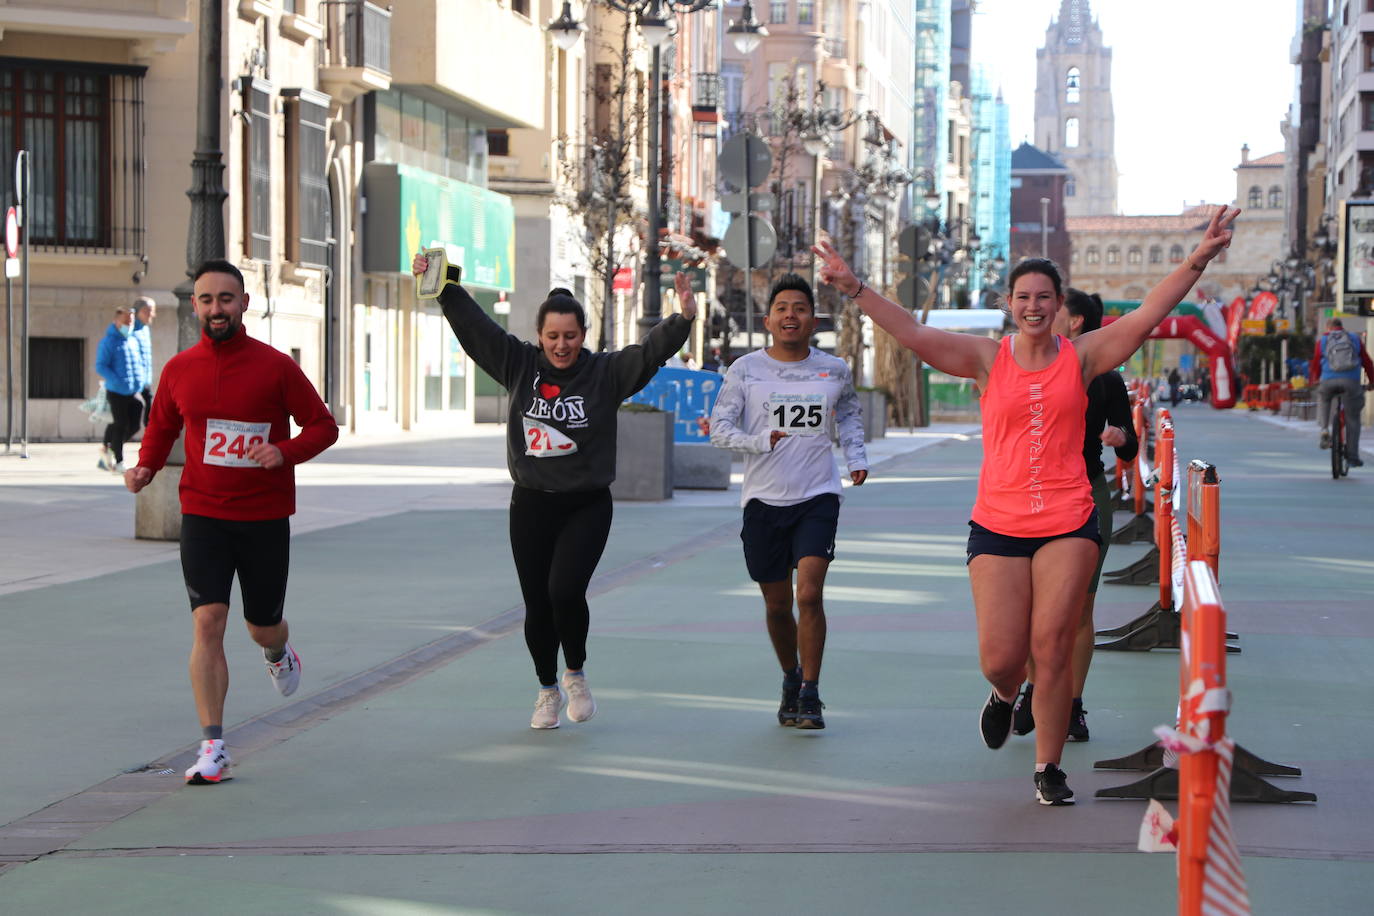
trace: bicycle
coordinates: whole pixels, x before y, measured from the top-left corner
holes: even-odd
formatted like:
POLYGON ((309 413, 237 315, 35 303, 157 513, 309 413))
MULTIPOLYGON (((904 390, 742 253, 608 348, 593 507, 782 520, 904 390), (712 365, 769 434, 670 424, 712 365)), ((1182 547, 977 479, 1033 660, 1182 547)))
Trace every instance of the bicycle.
POLYGON ((1335 395, 1333 401, 1330 429, 1331 470, 1333 479, 1338 479, 1349 474, 1349 463, 1346 450, 1346 419, 1343 396, 1335 395))

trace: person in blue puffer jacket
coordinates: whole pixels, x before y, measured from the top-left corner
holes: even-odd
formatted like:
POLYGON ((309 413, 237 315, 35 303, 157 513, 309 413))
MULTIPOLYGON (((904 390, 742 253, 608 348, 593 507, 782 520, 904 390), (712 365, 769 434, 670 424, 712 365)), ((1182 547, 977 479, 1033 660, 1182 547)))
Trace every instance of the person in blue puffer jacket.
POLYGON ((133 314, 126 306, 115 308, 115 317, 99 346, 95 369, 104 381, 112 419, 105 430, 98 468, 123 474, 123 445, 139 427, 143 407, 137 396, 150 381, 138 340, 133 335, 133 314))

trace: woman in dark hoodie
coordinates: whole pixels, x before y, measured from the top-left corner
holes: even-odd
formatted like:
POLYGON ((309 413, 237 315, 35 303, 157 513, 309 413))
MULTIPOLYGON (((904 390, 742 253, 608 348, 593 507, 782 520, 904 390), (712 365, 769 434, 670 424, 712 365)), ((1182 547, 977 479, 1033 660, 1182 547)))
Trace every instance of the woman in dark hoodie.
MULTIPOLYGON (((452 265, 438 301, 463 350, 510 393, 507 444, 508 466, 514 483, 510 511, 510 535, 513 555, 526 608, 525 637, 540 685, 531 728, 556 729, 564 703, 571 722, 588 721, 597 710, 584 675, 589 614, 585 592, 606 544, 612 517, 610 486, 616 475, 616 416, 621 403, 646 385, 660 367, 686 343, 697 307, 687 274, 678 273, 675 284, 683 313, 665 318, 638 344, 616 351, 592 352, 584 348, 587 325, 585 310, 567 289, 553 289, 536 314, 537 344, 521 341, 495 323, 460 284, 459 270, 452 265), (558 654, 561 646, 566 670, 558 681, 558 654)), ((416 255, 411 269, 422 276, 429 264, 424 255, 416 255)))

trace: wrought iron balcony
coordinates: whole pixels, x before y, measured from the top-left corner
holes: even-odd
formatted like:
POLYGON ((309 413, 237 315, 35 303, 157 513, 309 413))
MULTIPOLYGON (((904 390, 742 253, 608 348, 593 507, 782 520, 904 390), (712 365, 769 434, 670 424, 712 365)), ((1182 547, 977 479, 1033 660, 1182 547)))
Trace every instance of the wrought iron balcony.
POLYGON ((346 103, 364 92, 390 88, 391 9, 363 0, 321 0, 320 6, 325 28, 320 74, 321 84, 329 94, 346 103))

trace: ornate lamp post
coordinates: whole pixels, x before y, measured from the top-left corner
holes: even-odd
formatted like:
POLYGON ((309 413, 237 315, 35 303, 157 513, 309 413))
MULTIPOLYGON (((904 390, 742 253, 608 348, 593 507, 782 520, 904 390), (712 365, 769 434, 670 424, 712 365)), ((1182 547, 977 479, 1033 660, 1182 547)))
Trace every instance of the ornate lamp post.
MULTIPOLYGON (((662 179, 660 134, 662 118, 661 89, 659 76, 661 49, 672 30, 668 17, 687 14, 714 7, 716 0, 600 0, 604 5, 635 18, 641 35, 651 49, 649 124, 650 169, 647 200, 648 223, 643 284, 644 306, 640 324, 646 330, 659 322, 661 315, 661 253, 659 239, 662 223, 660 196, 662 179)), ((569 49, 575 45, 585 26, 573 18, 569 0, 565 0, 561 15, 546 26, 560 48, 569 49)), ((746 3, 745 15, 756 27, 752 32, 742 28, 743 33, 755 37, 767 34, 752 16, 752 7, 746 3)))

